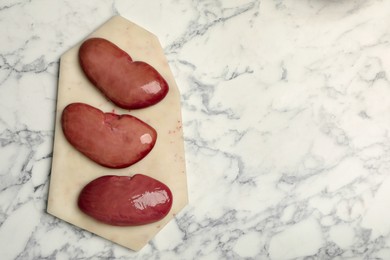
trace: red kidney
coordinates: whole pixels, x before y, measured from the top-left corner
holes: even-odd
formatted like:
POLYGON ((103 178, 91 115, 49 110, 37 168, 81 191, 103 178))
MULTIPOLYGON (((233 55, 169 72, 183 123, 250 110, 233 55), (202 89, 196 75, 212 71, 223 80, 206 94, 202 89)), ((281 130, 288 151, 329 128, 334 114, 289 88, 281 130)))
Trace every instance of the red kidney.
POLYGON ((157 133, 154 128, 137 118, 130 115, 119 115, 112 113, 104 113, 100 110, 84 103, 72 103, 63 110, 61 121, 64 134, 67 140, 79 151, 90 159, 103 166, 111 168, 125 168, 137 162, 143 158, 151 151, 155 144, 157 137, 157 133))
POLYGON ((82 69, 89 80, 108 98, 119 107, 127 109, 135 109, 144 108, 155 104, 162 100, 167 95, 169 88, 167 83, 157 70, 147 63, 140 61, 133 61, 131 57, 124 51, 110 41, 100 38, 92 38, 83 42, 79 50, 79 61, 82 69))
POLYGON ((113 175, 103 176, 92 181, 83 188, 78 199, 78 206, 84 213, 97 220, 110 225, 123 226, 133 226, 151 223, 163 219, 169 212, 172 205, 172 194, 170 190, 166 185, 155 179, 141 174, 137 174, 131 177, 127 176, 115 176, 113 175))

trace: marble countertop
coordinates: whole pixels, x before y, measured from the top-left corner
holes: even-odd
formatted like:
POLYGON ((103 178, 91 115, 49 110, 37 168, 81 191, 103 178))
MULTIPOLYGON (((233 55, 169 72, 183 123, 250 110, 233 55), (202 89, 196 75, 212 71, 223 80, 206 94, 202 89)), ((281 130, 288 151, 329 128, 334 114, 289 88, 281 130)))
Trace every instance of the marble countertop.
POLYGON ((316 259, 390 259, 390 15, 390 1, 380 0, 333 1, 306 0, 300 1, 148 1, 104 0, 94 1, 5 0, 0 3, 0 204, 0 245, 1 259, 316 259), (139 252, 130 251, 62 221, 46 213, 46 207, 52 155, 59 58, 65 52, 114 15, 120 15, 156 34, 160 40, 181 92, 189 193, 189 205, 139 252))

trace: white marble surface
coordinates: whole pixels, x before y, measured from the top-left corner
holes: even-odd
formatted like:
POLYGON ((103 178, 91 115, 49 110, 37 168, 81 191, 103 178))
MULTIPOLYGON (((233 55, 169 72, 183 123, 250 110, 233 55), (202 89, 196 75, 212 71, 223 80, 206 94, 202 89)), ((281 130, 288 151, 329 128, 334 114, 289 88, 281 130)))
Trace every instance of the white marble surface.
POLYGON ((125 0, 97 1, 1 0, 0 5, 0 243, 1 259, 316 259, 390 259, 390 1, 382 0, 331 1, 327 0, 221 1, 133 1, 125 0), (157 34, 160 39, 182 94, 183 116, 190 204, 143 249, 135 253, 70 225, 45 213, 49 181, 59 56, 116 13, 157 34))

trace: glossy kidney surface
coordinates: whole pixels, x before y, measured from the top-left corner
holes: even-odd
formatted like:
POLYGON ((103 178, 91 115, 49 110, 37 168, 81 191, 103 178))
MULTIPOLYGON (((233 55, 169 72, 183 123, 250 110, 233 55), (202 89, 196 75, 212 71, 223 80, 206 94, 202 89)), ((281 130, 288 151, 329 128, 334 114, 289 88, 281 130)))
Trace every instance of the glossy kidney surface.
POLYGON ((84 103, 72 103, 63 110, 61 121, 63 131, 66 138, 75 148, 90 159, 103 166, 111 168, 122 168, 127 167, 137 162, 143 158, 151 151, 155 144, 157 137, 157 133, 154 128, 137 118, 130 115, 120 115, 112 113, 104 113, 100 110, 84 103))
POLYGON ((170 190, 166 185, 155 179, 142 174, 137 174, 131 177, 127 176, 117 176, 111 175, 103 176, 92 181, 83 188, 78 199, 78 206, 84 213, 97 220, 110 225, 123 226, 133 226, 147 224, 160 220, 166 216, 170 210, 172 205, 172 194, 170 190))
POLYGON ((89 80, 108 98, 119 107, 127 109, 135 109, 144 108, 155 104, 162 100, 168 92, 169 88, 167 83, 155 68, 145 62, 139 61, 134 61, 127 53, 111 42, 102 38, 91 38, 82 43, 79 50, 79 61, 82 69, 89 80))

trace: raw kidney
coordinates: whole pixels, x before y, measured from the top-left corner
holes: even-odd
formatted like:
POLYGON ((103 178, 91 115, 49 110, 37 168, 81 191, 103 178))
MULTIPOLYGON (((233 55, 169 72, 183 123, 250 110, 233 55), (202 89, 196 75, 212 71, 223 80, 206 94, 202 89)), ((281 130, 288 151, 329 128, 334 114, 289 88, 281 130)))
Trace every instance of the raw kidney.
POLYGON ((65 108, 62 114, 61 122, 63 131, 66 138, 74 147, 90 159, 103 166, 111 168, 125 168, 137 162, 143 158, 151 151, 155 144, 157 137, 157 133, 154 128, 137 118, 130 115, 119 115, 112 113, 104 113, 100 110, 84 103, 72 103, 65 108))
POLYGON ((108 98, 119 107, 127 109, 135 109, 144 108, 155 104, 162 100, 166 95, 169 88, 167 83, 157 70, 147 63, 140 61, 132 61, 132 58, 124 51, 109 41, 101 38, 92 38, 85 41, 81 46, 79 50, 79 61, 82 69, 89 80, 108 98))
POLYGON ((78 206, 84 213, 97 220, 111 225, 122 226, 131 226, 147 224, 160 220, 166 216, 170 210, 172 205, 172 194, 170 190, 166 185, 155 179, 141 174, 137 174, 131 177, 127 176, 115 176, 113 175, 103 176, 92 181, 83 188, 78 199, 78 206))

